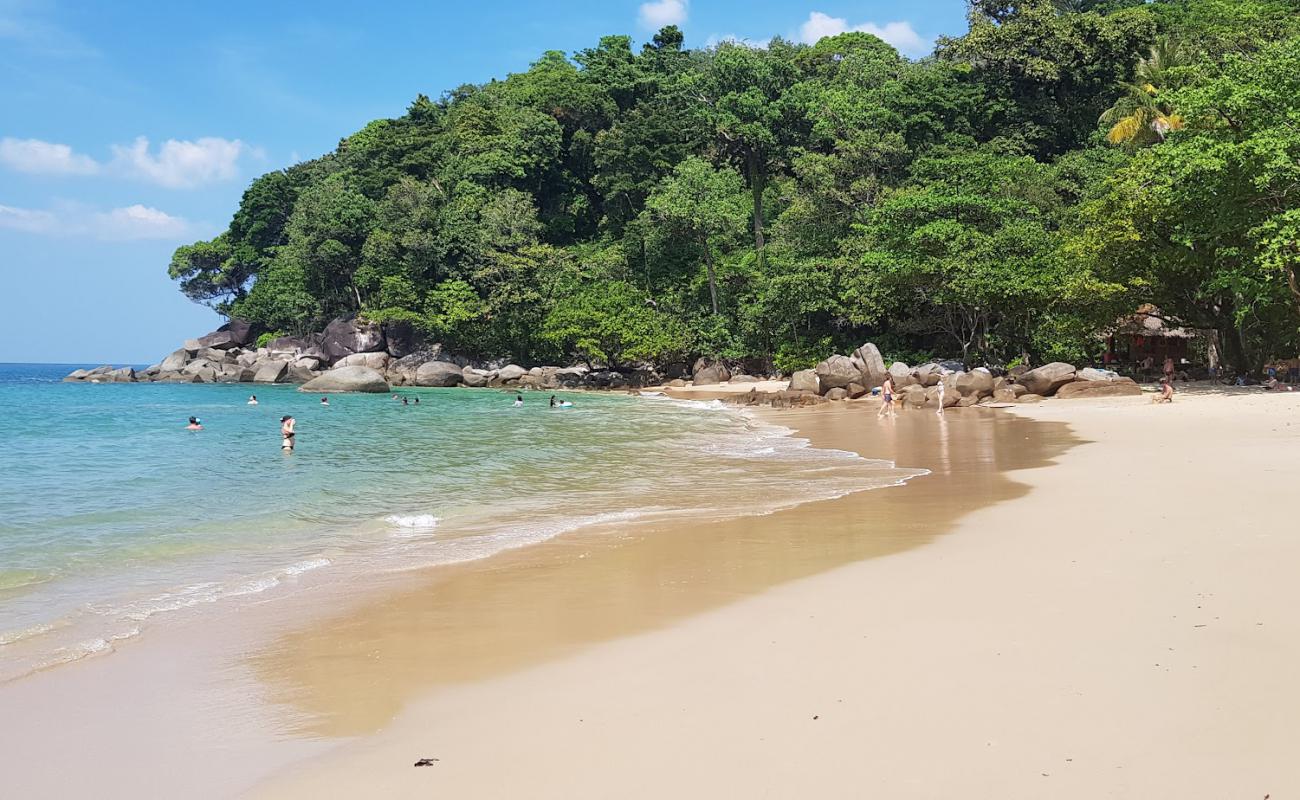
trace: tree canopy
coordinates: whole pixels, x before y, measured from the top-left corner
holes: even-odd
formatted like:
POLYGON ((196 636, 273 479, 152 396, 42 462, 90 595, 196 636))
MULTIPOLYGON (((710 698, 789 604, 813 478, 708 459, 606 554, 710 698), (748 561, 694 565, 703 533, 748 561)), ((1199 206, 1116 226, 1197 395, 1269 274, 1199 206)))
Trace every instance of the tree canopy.
POLYGON ((574 54, 546 51, 524 72, 415 99, 401 116, 372 122, 323 156, 253 180, 222 235, 177 249, 168 270, 186 296, 275 332, 306 333, 349 313, 403 326, 467 354, 532 361, 576 359, 623 366, 721 355, 792 370, 871 336, 897 356, 920 354, 998 361, 1089 356, 1115 317, 1151 302, 1173 322, 1217 330, 1227 359, 1244 369, 1300 347, 1300 181, 1300 15, 1293 0, 974 0, 967 35, 939 40, 932 56, 911 61, 871 34, 847 33, 804 46, 777 38, 761 47, 735 42, 688 50, 681 30, 666 27, 638 50, 626 36, 609 36, 574 54))

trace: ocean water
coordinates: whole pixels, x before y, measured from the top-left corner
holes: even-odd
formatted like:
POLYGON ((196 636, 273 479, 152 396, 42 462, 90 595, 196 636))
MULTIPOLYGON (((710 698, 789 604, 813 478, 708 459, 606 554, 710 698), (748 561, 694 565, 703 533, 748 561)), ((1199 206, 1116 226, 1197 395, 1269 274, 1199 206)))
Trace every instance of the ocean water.
POLYGON ((546 393, 527 393, 523 408, 512 407, 513 394, 492 390, 400 389, 413 404, 404 405, 387 395, 335 395, 327 406, 289 386, 61 383, 62 376, 78 365, 0 365, 0 682, 123 647, 162 620, 182 620, 196 609, 232 608, 255 599, 290 598, 309 580, 363 580, 365 575, 477 559, 599 524, 631 525, 678 515, 701 517, 764 513, 806 502, 899 483, 913 474, 847 452, 814 449, 787 431, 720 404, 605 394, 560 394, 575 403, 571 409, 550 409, 546 393), (298 448, 291 456, 280 452, 279 418, 287 413, 297 418, 298 448), (190 415, 201 417, 204 431, 184 430, 190 415), (256 392, 259 406, 245 403, 256 392))

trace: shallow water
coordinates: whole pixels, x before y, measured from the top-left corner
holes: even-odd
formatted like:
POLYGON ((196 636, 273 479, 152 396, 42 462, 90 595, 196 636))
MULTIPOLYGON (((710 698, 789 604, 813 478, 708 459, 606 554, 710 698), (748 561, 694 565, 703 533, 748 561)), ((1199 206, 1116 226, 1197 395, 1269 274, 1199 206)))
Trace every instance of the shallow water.
POLYGON ((0 681, 119 648, 162 619, 179 619, 194 609, 223 608, 361 574, 475 560, 592 525, 762 513, 897 482, 909 474, 847 452, 815 449, 781 429, 720 405, 611 395, 572 394, 573 409, 550 409, 544 393, 528 393, 523 409, 512 408, 513 395, 490 390, 403 389, 400 393, 421 404, 403 405, 388 396, 332 396, 328 407, 288 386, 65 384, 59 381, 74 365, 0 365, 0 601, 0 681), (288 412, 298 419, 298 449, 291 456, 279 452, 278 419, 288 412), (204 431, 184 430, 190 415, 202 418, 204 431), (261 403, 245 404, 254 391, 261 403))

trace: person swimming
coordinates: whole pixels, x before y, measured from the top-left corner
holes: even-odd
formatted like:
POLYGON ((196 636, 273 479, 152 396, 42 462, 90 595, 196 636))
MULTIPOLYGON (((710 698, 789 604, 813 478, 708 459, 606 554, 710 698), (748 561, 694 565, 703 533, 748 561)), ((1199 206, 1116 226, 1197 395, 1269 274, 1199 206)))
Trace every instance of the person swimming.
POLYGON ((196 416, 190 416, 188 422, 186 429, 192 431, 203 430, 201 422, 196 416))
POLYGON ((521 394, 517 394, 516 398, 513 404, 513 407, 518 408, 523 406, 524 402, 523 398, 521 394))
POLYGON ((251 395, 248 401, 247 400, 247 405, 254 405, 254 406, 259 404, 256 395, 251 395))
POLYGON ((401 400, 403 406, 409 406, 409 401, 407 397, 403 396, 401 400))
POLYGON ((558 405, 556 396, 552 395, 549 400, 549 407, 554 408, 558 405))
POLYGON ((418 396, 414 398, 414 404, 418 405, 419 403, 420 405, 420 399, 418 396))
POLYGON ((330 406, 329 401, 327 397, 322 397, 320 400, 320 404, 323 406, 330 406))
POLYGON ((281 419, 282 450, 286 452, 292 452, 295 447, 296 432, 295 429, 295 419, 289 415, 285 415, 281 419))

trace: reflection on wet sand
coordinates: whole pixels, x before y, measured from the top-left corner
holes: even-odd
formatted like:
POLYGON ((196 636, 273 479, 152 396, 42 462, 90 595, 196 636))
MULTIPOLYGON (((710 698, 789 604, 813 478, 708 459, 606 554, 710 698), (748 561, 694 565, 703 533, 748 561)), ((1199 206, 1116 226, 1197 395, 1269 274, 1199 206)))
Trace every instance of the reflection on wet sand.
MULTIPOLYGON (((762 516, 593 530, 471 564, 431 569, 415 588, 406 588, 283 636, 249 662, 274 701, 291 709, 295 733, 313 736, 354 736, 381 729, 410 698, 442 685, 475 680, 521 668, 609 638, 649 630, 777 585, 847 563, 920 545, 943 533, 958 515, 1023 492, 1006 472, 1044 465, 1074 442, 1063 425, 1034 422, 976 408, 945 413, 907 412, 877 420, 873 406, 763 413, 766 420, 794 428, 819 447, 835 447, 932 471, 903 486, 863 492, 762 516)), ((672 464, 646 464, 647 469, 672 469, 672 464)))

